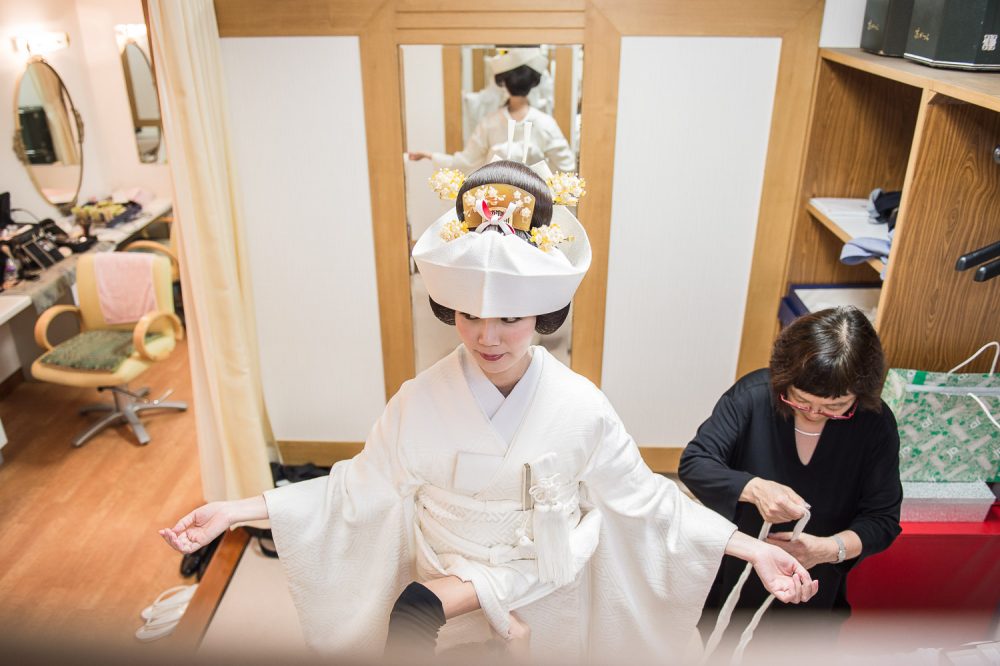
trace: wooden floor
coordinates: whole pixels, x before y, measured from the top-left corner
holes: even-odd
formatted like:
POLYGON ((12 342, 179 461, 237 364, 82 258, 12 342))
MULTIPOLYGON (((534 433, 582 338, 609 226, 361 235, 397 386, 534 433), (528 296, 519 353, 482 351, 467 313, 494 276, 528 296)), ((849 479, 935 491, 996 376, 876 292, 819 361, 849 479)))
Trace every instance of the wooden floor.
MULTIPOLYGON (((0 451, 5 459, 0 468, 0 638, 23 641, 57 636, 69 642, 92 641, 111 648, 131 647, 156 653, 156 643, 137 645, 133 633, 142 623, 138 613, 165 588, 195 581, 179 575, 180 555, 164 545, 157 532, 203 501, 193 412, 146 413, 142 418, 153 441, 141 448, 127 427, 106 430, 81 448, 73 448, 69 442, 94 416, 78 416, 79 406, 109 398, 93 389, 80 389, 40 383, 24 383, 0 401, 0 415, 10 443, 0 451)), ((138 385, 151 386, 153 398, 173 387, 172 398, 193 404, 186 343, 181 343, 169 359, 149 369, 138 385)))

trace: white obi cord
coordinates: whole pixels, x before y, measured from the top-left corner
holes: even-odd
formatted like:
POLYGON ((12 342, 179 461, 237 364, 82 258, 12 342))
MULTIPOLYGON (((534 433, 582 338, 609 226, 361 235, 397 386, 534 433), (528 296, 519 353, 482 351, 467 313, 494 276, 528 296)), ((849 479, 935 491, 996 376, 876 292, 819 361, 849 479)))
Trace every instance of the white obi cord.
POLYGON ((601 512, 590 505, 581 506, 578 481, 563 481, 554 470, 557 455, 549 453, 532 462, 521 499, 482 500, 428 484, 421 485, 415 494, 416 521, 415 530, 418 576, 433 578, 440 575, 454 575, 464 581, 472 582, 487 620, 502 637, 509 634, 509 612, 539 599, 574 580, 589 560, 597 546, 601 520, 601 512))
MULTIPOLYGON (((729 624, 733 611, 752 568, 752 564, 748 562, 719 613, 715 627, 707 642, 702 662, 707 662, 718 645, 729 624)), ((752 638, 755 630, 764 614, 776 597, 771 593, 756 611, 743 633, 730 661, 732 665, 740 664, 745 650, 752 638)), ((804 514, 796 523, 793 529, 791 540, 796 541, 803 531, 811 516, 808 508, 802 507, 804 514)), ((758 539, 763 541, 768 536, 772 523, 764 521, 758 539)))
POLYGON ((556 455, 549 453, 530 463, 529 469, 534 482, 526 482, 532 505, 532 529, 536 546, 536 556, 540 581, 562 586, 572 581, 575 576, 570 538, 572 526, 578 522, 579 510, 578 483, 564 483, 555 469, 556 455))

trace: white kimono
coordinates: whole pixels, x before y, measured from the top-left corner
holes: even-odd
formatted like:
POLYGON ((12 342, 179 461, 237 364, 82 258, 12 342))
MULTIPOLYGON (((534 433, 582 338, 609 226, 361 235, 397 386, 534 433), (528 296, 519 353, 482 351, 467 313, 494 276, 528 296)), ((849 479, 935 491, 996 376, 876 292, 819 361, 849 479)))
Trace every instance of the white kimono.
MULTIPOLYGON (((576 172, 576 159, 568 143, 554 118, 530 106, 525 118, 518 122, 510 155, 510 159, 531 165, 544 160, 552 171, 576 172), (522 159, 524 122, 532 122, 527 160, 522 159)), ((467 174, 491 161, 495 155, 503 159, 508 159, 507 126, 511 117, 506 107, 502 107, 484 118, 470 135, 463 150, 453 154, 432 152, 432 161, 437 168, 457 168, 467 174)))
POLYGON ((629 654, 680 660, 700 648, 695 625, 735 525, 687 498, 672 481, 651 472, 604 395, 592 383, 563 366, 542 347, 533 347, 530 367, 508 398, 491 394, 474 362, 462 346, 400 388, 373 429, 360 455, 335 465, 328 476, 265 492, 273 533, 308 644, 323 652, 377 657, 384 645, 390 608, 408 582, 451 574, 473 583, 483 610, 448 620, 439 637, 439 647, 489 638, 489 627, 506 636, 512 609, 532 628, 532 658, 566 661, 615 659, 627 648, 629 654), (541 560, 535 560, 538 503, 555 498, 568 524, 572 582, 561 585, 540 581, 541 560), (525 463, 532 463, 533 483, 553 491, 526 500, 523 476, 525 463), (467 472, 485 460, 493 476, 477 480, 467 472))

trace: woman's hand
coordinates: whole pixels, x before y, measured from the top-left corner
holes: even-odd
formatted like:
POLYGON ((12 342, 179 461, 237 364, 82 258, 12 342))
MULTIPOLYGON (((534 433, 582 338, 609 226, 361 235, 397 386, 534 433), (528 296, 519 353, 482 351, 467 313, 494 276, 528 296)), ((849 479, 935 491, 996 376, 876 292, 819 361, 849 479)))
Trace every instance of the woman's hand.
POLYGON ((182 553, 191 553, 210 543, 220 534, 230 527, 231 521, 228 509, 229 502, 211 502, 197 509, 180 519, 173 528, 162 529, 158 532, 170 546, 182 553))
POLYGON ((809 506, 802 497, 789 487, 775 482, 766 480, 759 477, 755 477, 745 485, 740 497, 740 501, 753 503, 758 509, 765 521, 776 524, 797 520, 804 515, 804 508, 809 506))
POLYGON ((815 565, 828 562, 833 562, 837 559, 838 547, 835 541, 828 537, 819 537, 802 532, 796 541, 792 541, 790 532, 773 533, 767 538, 767 542, 780 548, 795 558, 807 569, 812 569, 815 565))
POLYGON ((199 508, 180 519, 174 527, 160 530, 159 533, 170 546, 183 553, 191 553, 213 541, 217 536, 235 524, 269 519, 269 515, 263 494, 244 499, 222 502, 211 502, 199 508))
POLYGON ((812 581, 807 571, 795 558, 776 546, 760 542, 763 547, 751 561, 765 588, 779 601, 796 604, 808 601, 818 590, 819 581, 812 581))
POLYGON ((229 502, 211 502, 196 509, 182 518, 171 528, 160 530, 160 535, 171 547, 183 553, 192 553, 200 548, 209 544, 218 536, 227 530, 231 524, 228 509, 229 502))
POLYGON ((407 154, 409 160, 413 161, 417 161, 427 159, 432 159, 431 153, 420 151, 409 151, 407 154))

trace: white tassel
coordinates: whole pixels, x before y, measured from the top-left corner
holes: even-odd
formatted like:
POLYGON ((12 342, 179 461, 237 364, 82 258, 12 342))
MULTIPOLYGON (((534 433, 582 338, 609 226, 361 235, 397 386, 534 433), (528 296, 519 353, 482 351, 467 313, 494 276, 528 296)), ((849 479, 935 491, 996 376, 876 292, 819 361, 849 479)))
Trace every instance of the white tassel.
POLYGON ((570 583, 573 579, 573 556, 570 544, 570 531, 569 517, 573 510, 572 503, 559 501, 558 473, 541 479, 530 491, 534 504, 532 519, 533 534, 540 582, 549 582, 559 586, 570 583))

